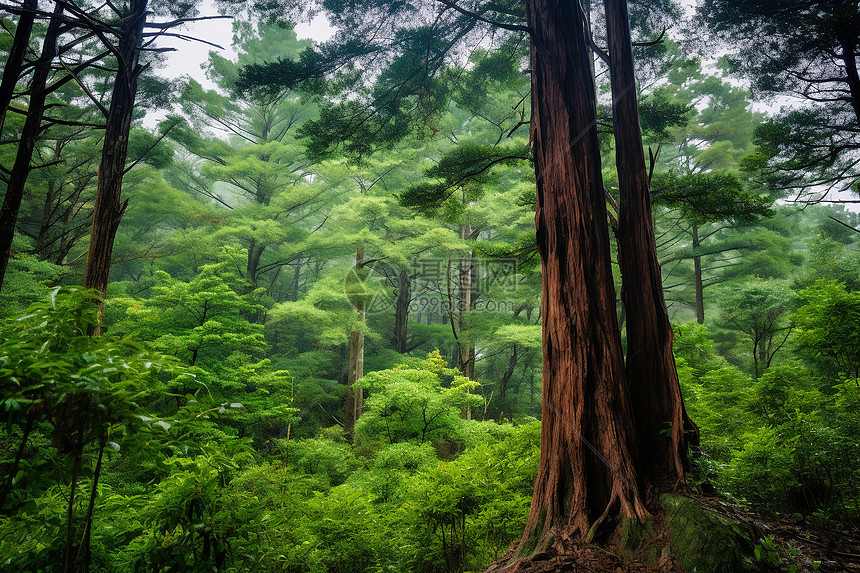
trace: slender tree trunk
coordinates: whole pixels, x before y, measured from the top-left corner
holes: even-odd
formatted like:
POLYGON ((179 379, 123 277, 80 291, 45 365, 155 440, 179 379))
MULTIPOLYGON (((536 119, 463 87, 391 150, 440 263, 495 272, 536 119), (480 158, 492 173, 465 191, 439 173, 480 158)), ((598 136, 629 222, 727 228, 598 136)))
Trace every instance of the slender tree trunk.
POLYGON ((122 201, 122 184, 125 171, 129 136, 140 71, 139 56, 147 10, 147 0, 130 0, 130 9, 123 20, 118 49, 118 70, 114 84, 105 132, 94 207, 89 248, 83 282, 85 287, 95 289, 106 295, 112 260, 112 250, 118 226, 126 208, 128 200, 122 201))
POLYGON ((31 170, 32 155, 39 136, 46 99, 46 85, 51 66, 57 52, 57 42, 60 31, 60 19, 63 9, 61 4, 57 2, 44 41, 41 56, 35 68, 29 91, 30 95, 28 114, 22 131, 15 161, 7 186, 6 192, 0 212, 0 289, 2 286, 11 252, 19 210, 23 199, 26 183, 31 170))
MULTIPOLYGON (((361 388, 355 387, 355 382, 363 377, 364 353, 364 331, 351 331, 349 342, 349 360, 348 365, 347 392, 344 423, 344 436, 348 443, 352 444, 354 440, 355 426, 363 407, 363 392, 361 388)), ((365 311, 365 303, 363 298, 357 298, 353 305, 356 312, 360 317, 360 322, 364 323, 365 311)), ((364 246, 357 248, 355 267, 357 273, 364 265, 364 246)))
POLYGON ((0 135, 5 122, 5 118, 14 95, 15 89, 20 78, 26 52, 29 42, 35 18, 35 11, 38 7, 38 0, 23 0, 21 7, 22 11, 18 22, 10 51, 4 67, 2 78, 0 82, 0 135))
POLYGON ((515 370, 519 358, 517 345, 515 343, 512 347, 507 368, 503 375, 499 385, 499 391, 500 397, 504 398, 506 396, 509 382, 515 370))
POLYGON ((534 406, 535 400, 535 392, 536 388, 535 379, 534 369, 529 369, 530 374, 529 383, 529 403, 534 406))
POLYGON ((66 524, 63 573, 69 573, 73 570, 74 558, 73 529, 74 531, 74 507, 81 461, 83 454, 83 422, 81 418, 77 418, 76 430, 77 438, 73 450, 74 456, 70 487, 66 511, 66 524))
POLYGON ((78 205, 80 197, 86 186, 81 184, 76 183, 74 191, 71 196, 67 199, 68 206, 62 218, 63 224, 60 231, 61 235, 59 247, 55 259, 55 264, 60 265, 64 265, 68 254, 82 237, 86 234, 86 222, 82 222, 73 228, 74 216, 82 210, 78 205))
MULTIPOLYGON (((57 215, 61 209, 63 192, 63 180, 53 175, 46 184, 46 193, 36 244, 33 250, 33 254, 44 260, 51 258, 51 247, 56 248, 55 241, 51 239, 51 233, 58 222, 57 215)), ((56 141, 53 147, 52 162, 61 162, 65 142, 56 141)))
MULTIPOLYGON (((697 254, 694 254, 693 260, 694 262, 694 282, 696 319, 698 324, 704 324, 703 282, 701 256, 697 254)), ((698 226, 694 223, 691 230, 692 236, 692 242, 693 252, 697 253, 700 246, 698 231, 698 226)))
POLYGON ((525 11, 532 34, 531 53, 532 85, 531 136, 533 142, 537 189, 536 220, 537 241, 542 261, 543 396, 541 445, 538 475, 519 555, 529 555, 550 545, 562 550, 569 540, 585 541, 603 533, 599 525, 612 523, 614 517, 645 518, 648 514, 638 492, 633 454, 636 450, 632 414, 625 386, 622 348, 615 310, 616 296, 612 276, 609 239, 596 124, 596 105, 590 54, 586 46, 585 17, 577 0, 527 0, 525 11))
POLYGON ((33 408, 31 408, 22 431, 23 435, 13 462, 6 479, 0 492, 0 511, 4 507, 7 496, 11 492, 14 480, 17 475, 26 446, 36 418, 36 414, 33 408))
POLYGON ((759 368, 760 356, 760 348, 761 338, 757 332, 753 334, 753 341, 754 345, 753 350, 754 373, 754 377, 756 380, 759 378, 759 374, 760 366, 759 368))
POLYGON ((393 342, 394 348, 398 353, 405 354, 408 349, 407 341, 408 339, 408 324, 409 308, 412 294, 411 283, 411 279, 406 269, 402 269, 398 276, 397 296, 395 306, 395 321, 393 342))
MULTIPOLYGON (((458 270, 460 287, 458 303, 457 324, 460 336, 469 328, 465 323, 465 316, 472 308, 473 261, 471 250, 466 257, 460 259, 458 263, 458 270)), ((474 379, 475 357, 475 348, 473 343, 458 338, 458 368, 462 374, 470 379, 474 379)), ((460 239, 471 239, 472 230, 469 224, 460 225, 460 239)))
POLYGON ((301 268, 302 267, 301 258, 300 258, 295 267, 291 290, 293 291, 287 295, 293 299, 297 299, 300 286, 301 268))
POLYGON ((103 455, 107 440, 107 436, 103 436, 99 442, 99 446, 97 460, 93 476, 91 490, 85 518, 84 533, 75 561, 75 571, 78 573, 88 573, 91 561, 91 533, 95 503, 98 493, 98 488, 102 467, 103 455))
POLYGON ((247 252, 247 263, 246 267, 247 275, 247 279, 250 283, 250 289, 252 290, 257 287, 260 260, 265 249, 265 245, 258 245, 256 239, 251 239, 247 252))
POLYGON ((626 373, 640 447, 640 473, 656 491, 674 490, 683 484, 688 457, 685 435, 685 411, 672 349, 673 333, 666 307, 653 227, 648 173, 642 144, 627 6, 627 0, 604 0, 609 44, 610 71, 613 100, 613 117, 620 196, 618 224, 619 263, 622 275, 622 295, 626 316, 627 348, 626 373))
MULTIPOLYGON (((52 180, 47 183, 46 197, 43 206, 41 219, 35 247, 34 246, 33 254, 43 259, 47 259, 44 252, 48 244, 52 215, 56 210, 55 205, 60 201, 55 185, 55 181, 52 180)), ((55 155, 54 159, 59 161, 59 156, 55 155)))

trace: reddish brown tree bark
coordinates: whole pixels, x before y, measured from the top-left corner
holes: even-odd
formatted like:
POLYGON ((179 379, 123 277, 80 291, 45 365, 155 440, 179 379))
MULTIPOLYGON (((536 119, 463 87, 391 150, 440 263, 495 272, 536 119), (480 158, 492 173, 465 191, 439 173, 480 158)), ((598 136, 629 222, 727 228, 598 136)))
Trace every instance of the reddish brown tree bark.
POLYGON ((617 234, 622 283, 622 297, 626 314, 627 350, 626 373, 641 452, 639 471, 647 484, 659 491, 673 490, 682 484, 688 460, 685 420, 690 430, 694 429, 686 416, 672 349, 673 333, 666 309, 651 212, 649 181, 642 143, 627 5, 627 0, 604 0, 609 46, 610 73, 613 98, 613 117, 620 196, 617 234))
POLYGON ((43 41, 42 53, 35 67, 29 90, 30 95, 27 116, 22 131, 14 165, 10 174, 2 206, 0 210, 0 289, 2 287, 12 247, 18 215, 25 191, 25 186, 31 170, 32 155, 37 142, 42 123, 47 92, 46 85, 53 61, 57 53, 57 43, 61 25, 60 18, 63 11, 62 5, 57 3, 43 41))
POLYGON ((596 106, 590 54, 586 46, 585 18, 576 0, 527 0, 526 15, 531 34, 532 96, 531 127, 537 183, 536 230, 542 263, 543 389, 541 450, 538 475, 520 554, 529 554, 548 545, 563 547, 568 539, 587 540, 607 518, 618 516, 643 518, 648 515, 638 492, 633 456, 635 452, 633 418, 625 388, 623 355, 615 311, 615 296, 609 254, 609 239, 596 126, 596 106))
POLYGON ((118 69, 112 92, 111 102, 107 119, 94 208, 89 248, 83 282, 86 288, 96 289, 106 295, 111 266, 113 245, 117 230, 127 204, 121 197, 123 177, 125 173, 129 134, 137 91, 138 78, 141 71, 139 56, 147 10, 147 0, 131 0, 129 10, 121 24, 121 34, 117 52, 118 69))

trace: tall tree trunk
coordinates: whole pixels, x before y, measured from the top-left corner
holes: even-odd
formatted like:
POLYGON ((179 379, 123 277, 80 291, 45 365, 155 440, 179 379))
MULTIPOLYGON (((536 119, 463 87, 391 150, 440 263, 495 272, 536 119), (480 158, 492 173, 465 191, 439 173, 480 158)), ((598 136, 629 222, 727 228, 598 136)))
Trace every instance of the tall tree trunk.
POLYGON ((11 252, 19 210, 23 199, 26 183, 31 170, 31 160, 41 127, 47 93, 46 85, 51 66, 57 52, 57 43, 61 24, 60 19, 63 9, 61 4, 57 2, 43 44, 42 53, 34 71, 30 87, 29 109, 21 135, 16 157, 9 179, 3 203, 0 209, 0 289, 2 286, 11 252))
POLYGON ((96 464, 93 475, 90 494, 84 525, 84 533, 74 563, 74 568, 77 573, 88 573, 89 571, 92 558, 91 547, 91 535, 95 502, 98 495, 98 487, 102 468, 104 451, 107 441, 106 435, 99 440, 98 453, 96 464))
POLYGON ((613 100, 613 117, 620 196, 618 223, 619 262, 622 275, 622 298, 626 314, 627 350, 626 373, 640 448, 640 475, 644 474, 647 483, 658 491, 674 490, 683 483, 688 457, 685 435, 685 411, 672 349, 673 333, 666 309, 652 219, 648 173, 645 162, 639 118, 627 5, 627 0, 604 0, 609 45, 610 71, 613 100))
POLYGON ((29 42, 35 18, 35 11, 38 7, 38 0, 23 0, 21 7, 22 11, 18 22, 10 51, 4 67, 2 78, 0 82, 0 135, 5 122, 5 118, 14 95, 15 90, 23 68, 24 59, 29 42))
POLYGON ((609 239, 596 124, 596 105, 590 55, 586 43, 584 15, 577 0, 527 0, 525 14, 532 33, 531 51, 532 87, 531 131, 537 183, 536 232, 542 267, 543 400, 541 446, 538 474, 520 554, 525 556, 548 546, 563 548, 567 540, 589 540, 616 517, 645 518, 648 514, 638 492, 633 454, 636 450, 632 414, 625 388, 623 354, 615 310, 616 297, 612 276, 609 239))
POLYGON ((114 84, 106 125, 94 207, 89 248, 85 269, 83 283, 86 288, 96 289, 106 296, 111 267, 113 245, 118 227, 127 205, 128 200, 123 201, 121 197, 133 110, 137 92, 137 82, 141 69, 138 62, 147 10, 147 0, 130 0, 130 8, 122 22, 118 50, 118 69, 114 84))
MULTIPOLYGON (((460 338, 468 328, 465 322, 465 316, 472 308, 473 254, 470 250, 465 257, 461 258, 458 263, 459 285, 457 324, 459 335, 457 340, 458 348, 458 368, 462 374, 470 379, 474 379, 475 357, 475 348, 473 343, 460 338)), ((472 238, 472 229, 470 224, 462 224, 460 228, 460 238, 465 240, 472 238)))
MULTIPOLYGON (((43 260, 49 260, 51 253, 49 249, 54 243, 50 236, 52 229, 57 222, 55 216, 61 208, 63 192, 63 183, 60 178, 53 176, 46 182, 46 195, 43 205, 42 214, 35 246, 32 253, 43 260)), ((65 142, 56 141, 53 146, 52 163, 61 161, 65 142)))
POLYGON ((691 229, 692 237, 692 244, 694 255, 693 259, 694 263, 694 282, 696 319, 698 324, 704 324, 703 282, 701 256, 697 253, 700 246, 700 242, 698 234, 698 227, 694 222, 691 229))
MULTIPOLYGON (((355 426, 363 407, 363 389, 355 387, 355 382, 363 377, 364 351, 364 331, 351 331, 349 342, 349 354, 347 386, 347 392, 344 423, 344 436, 348 443, 352 444, 354 440, 355 426)), ((363 297, 359 297, 353 302, 354 309, 360 318, 360 322, 364 323, 365 311, 365 303, 363 297)), ((357 248, 355 270, 358 274, 364 264, 364 246, 357 248)))
POLYGON ((292 293, 288 293, 288 296, 295 300, 298 299, 299 290, 300 286, 301 270, 302 266, 302 258, 300 257, 295 266, 292 284, 291 289, 292 293))
POLYGON ((247 263, 246 265, 247 279, 249 283, 248 288, 249 292, 257 288, 260 274, 260 262, 267 245, 261 244, 255 239, 251 239, 247 251, 247 263))
MULTIPOLYGON (((35 246, 32 253, 42 259, 47 259, 45 251, 49 242, 49 232, 51 228, 51 219, 53 214, 56 210, 60 199, 59 194, 55 186, 55 182, 52 178, 47 184, 46 196, 43 205, 41 220, 35 246)), ((60 160, 59 155, 55 155, 54 160, 60 160)))
POLYGON ((400 271, 398 276, 397 291, 397 296, 395 306, 395 321, 393 341, 394 350, 404 355, 408 350, 407 339, 408 341, 408 324, 409 308, 412 294, 411 283, 411 278, 405 268, 400 271))
POLYGON ((507 368, 503 375, 499 385, 499 394, 502 399, 506 396, 509 382, 512 377, 519 359, 521 355, 518 355, 518 348, 516 344, 514 344, 511 349, 507 368))

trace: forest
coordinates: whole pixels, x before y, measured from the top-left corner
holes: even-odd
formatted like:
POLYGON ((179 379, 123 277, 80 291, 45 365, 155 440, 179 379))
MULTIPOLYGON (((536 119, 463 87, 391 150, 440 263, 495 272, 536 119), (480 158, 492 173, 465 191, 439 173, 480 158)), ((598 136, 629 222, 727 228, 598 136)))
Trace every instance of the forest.
POLYGON ((236 0, 4 0, 0 5, 0 454, 0 571, 47 572, 535 573, 540 572, 860 572, 860 24, 859 0, 236 0), (164 57, 193 43, 212 48, 197 77, 173 73, 164 57), (301 38, 295 25, 323 18, 335 32, 325 40, 301 38), (207 36, 207 23, 230 19, 233 38, 207 36))

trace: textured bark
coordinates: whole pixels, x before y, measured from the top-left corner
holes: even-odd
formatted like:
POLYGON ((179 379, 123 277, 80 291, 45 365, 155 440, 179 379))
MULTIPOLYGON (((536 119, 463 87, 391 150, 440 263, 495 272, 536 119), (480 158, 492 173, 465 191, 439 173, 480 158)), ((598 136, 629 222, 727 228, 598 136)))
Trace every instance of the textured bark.
POLYGON ((586 541, 613 517, 645 518, 648 514, 638 493, 633 454, 635 450, 633 421, 624 381, 624 361, 615 311, 616 299, 611 271, 609 239, 596 126, 596 107, 590 55, 586 47, 584 16, 576 0, 527 0, 526 17, 531 31, 532 96, 531 127, 537 183, 536 232, 542 264, 543 396, 541 450, 537 480, 520 554, 527 555, 551 545, 563 549, 569 540, 586 541))
POLYGON ((0 134, 5 122, 5 118, 14 95, 15 90, 23 68, 24 59, 29 42, 35 18, 35 11, 38 7, 38 0, 22 0, 22 12, 19 18, 12 44, 3 72, 2 79, 0 83, 0 134))
POLYGON ((14 165, 10 174, 4 199, 0 212, 0 289, 2 286, 11 252, 17 220, 31 168, 32 155, 39 136, 47 93, 46 84, 53 60, 57 52, 57 41, 61 27, 60 17, 63 10, 62 5, 58 3, 55 7, 43 44, 42 53, 34 71, 29 90, 30 94, 28 112, 22 131, 14 165))
MULTIPOLYGON (((354 440, 355 426, 363 407, 363 389, 355 387, 355 382, 363 377, 364 353, 364 341, 365 335, 363 331, 354 331, 350 333, 348 366, 347 389, 344 423, 344 435, 347 442, 352 444, 354 440)), ((365 304, 363 299, 359 298, 352 304, 363 322, 365 315, 365 304)), ((358 271, 364 264, 364 247, 358 247, 356 254, 355 270, 358 271)))
POLYGON ((639 472, 649 486, 659 491, 671 491, 682 485, 688 460, 684 405, 672 350, 673 334, 665 303, 651 212, 649 181, 642 144, 627 6, 627 0, 604 0, 609 44, 610 72, 613 99, 613 120, 620 195, 618 225, 619 262, 622 275, 622 298, 626 314, 627 350, 626 374, 641 452, 639 472))
POLYGON ((397 297, 395 304, 395 322, 393 340, 394 349, 401 354, 405 354, 408 350, 408 324, 409 308, 412 294, 411 283, 411 279, 407 271, 403 268, 398 275, 397 297))
POLYGON ((117 52, 118 60, 118 69, 112 92, 111 102, 107 118, 93 214, 89 248, 83 282, 86 288, 97 289, 102 295, 106 294, 111 267, 113 245, 117 230, 127 204, 121 197, 123 176, 125 171, 129 136, 140 68, 139 55, 147 9, 147 0, 131 0, 129 10, 122 22, 120 39, 117 52))

